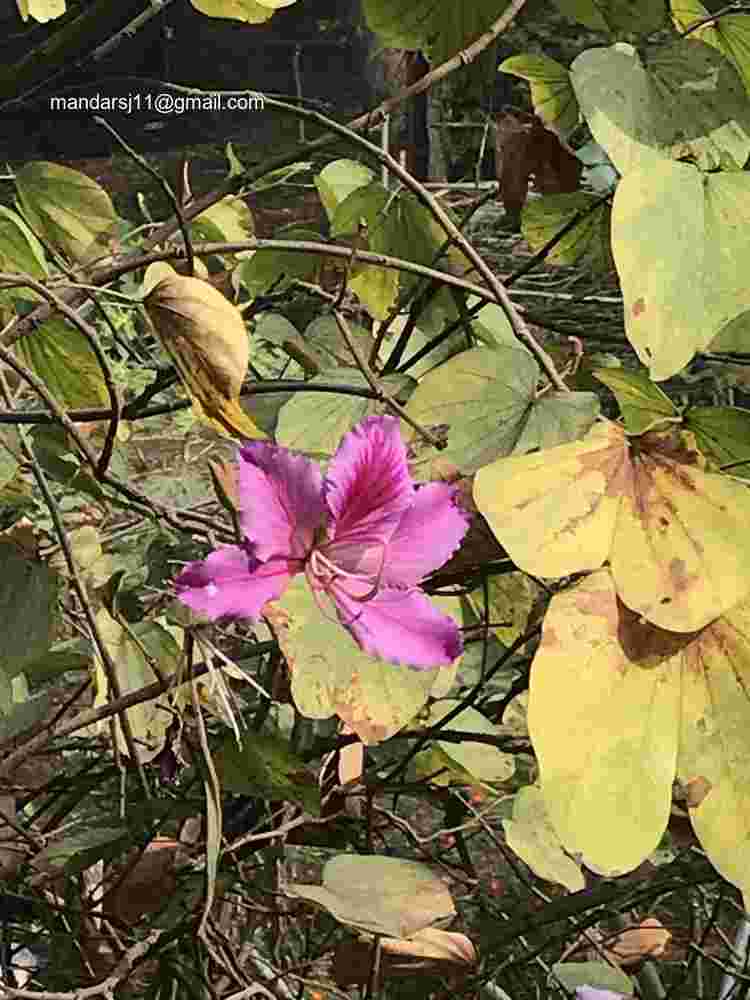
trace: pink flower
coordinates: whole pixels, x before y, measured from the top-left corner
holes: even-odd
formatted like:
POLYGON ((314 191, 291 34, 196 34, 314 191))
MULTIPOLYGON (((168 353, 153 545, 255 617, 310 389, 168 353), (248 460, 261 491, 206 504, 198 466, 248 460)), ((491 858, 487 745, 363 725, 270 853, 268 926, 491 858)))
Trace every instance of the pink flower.
POLYGON ((441 566, 458 547, 468 527, 468 516, 455 505, 455 487, 439 482, 414 487, 396 417, 374 416, 365 419, 343 437, 324 478, 318 465, 303 456, 266 442, 250 441, 239 450, 240 523, 245 537, 244 544, 218 548, 202 561, 189 564, 176 579, 177 597, 186 605, 212 619, 227 617, 258 619, 265 602, 280 598, 293 576, 303 571, 320 607, 323 594, 331 600, 339 621, 368 655, 417 668, 430 668, 451 663, 462 651, 461 633, 453 619, 439 612, 417 585, 426 575, 441 566))

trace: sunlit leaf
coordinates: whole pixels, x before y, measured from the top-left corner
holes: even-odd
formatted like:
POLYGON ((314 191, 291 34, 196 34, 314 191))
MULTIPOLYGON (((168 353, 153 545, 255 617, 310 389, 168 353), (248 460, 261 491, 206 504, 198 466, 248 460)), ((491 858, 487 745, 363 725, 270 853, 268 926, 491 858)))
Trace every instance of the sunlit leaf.
POLYGON ((673 658, 688 639, 644 625, 617 601, 610 574, 604 569, 587 577, 573 588, 553 597, 544 620, 542 640, 532 665, 528 715, 529 732, 539 762, 542 791, 552 825, 568 852, 580 852, 584 861, 598 870, 616 873, 632 870, 657 846, 667 824, 677 760, 680 699, 679 672, 673 658))
POLYGON ((287 893, 315 902, 329 910, 339 921, 369 932, 399 938, 409 937, 440 919, 452 916, 455 912, 449 890, 440 877, 424 864, 389 857, 341 855, 327 862, 323 871, 323 886, 294 883, 287 886, 287 893))
POLYGON ((590 961, 580 962, 558 962, 551 967, 554 975, 551 979, 552 983, 562 982, 569 990, 576 990, 576 1000, 623 1000, 634 995, 632 982, 625 972, 602 961, 590 961))
POLYGON ((334 619, 332 609, 324 615, 317 606, 303 575, 298 575, 284 593, 280 601, 266 606, 266 613, 272 621, 291 671, 292 695, 299 711, 308 718, 327 718, 336 713, 367 744, 375 743, 389 738, 410 722, 425 703, 439 671, 415 670, 377 660, 363 653, 345 629, 334 619))
POLYGON ((568 68, 546 55, 525 53, 520 55, 512 56, 502 62, 498 68, 499 72, 512 74, 528 81, 531 86, 531 98, 535 113, 548 127, 566 137, 577 125, 579 116, 578 103, 570 81, 568 68))
MULTIPOLYGON (((287 447, 320 457, 328 457, 334 453, 344 435, 355 424, 368 415, 387 412, 387 408, 382 402, 362 396, 348 395, 341 393, 298 392, 280 409, 276 433, 277 442, 287 447)), ((321 382, 339 382, 344 385, 369 387, 368 381, 358 369, 339 368, 323 372, 310 381, 314 384, 321 382)), ((392 375, 381 379, 382 388, 395 396, 399 396, 402 389, 414 384, 406 375, 392 375)))
MULTIPOLYGON (((504 781, 511 777, 515 769, 514 757, 487 743, 473 742, 469 739, 461 743, 441 741, 437 733, 437 742, 444 754, 479 781, 496 782, 504 781)), ((473 734, 488 736, 499 736, 498 729, 474 708, 466 708, 445 725, 447 729, 473 734)), ((433 705, 425 724, 432 727, 460 703, 452 700, 440 700, 433 705)))
POLYGON ((190 0, 193 7, 200 12, 211 17, 232 19, 251 24, 262 24, 271 18, 275 10, 292 5, 297 0, 190 0))
POLYGON ((743 527, 750 515, 750 491, 731 477, 705 472, 703 459, 686 434, 651 432, 628 446, 624 431, 613 423, 595 425, 584 440, 529 455, 502 459, 478 471, 474 487, 474 501, 517 566, 532 575, 555 577, 598 568, 609 557, 619 598, 628 606, 662 628, 683 632, 699 629, 743 599, 750 589, 750 537, 743 527))
MULTIPOLYGON (((43 280, 49 275, 43 248, 37 238, 21 216, 4 206, 0 206, 0 271, 26 274, 38 280, 43 280)), ((12 301, 17 298, 38 299, 38 294, 29 288, 22 285, 18 287, 0 291, 0 301, 12 301)))
POLYGON ((750 117, 743 83, 733 65, 712 47, 689 37, 658 49, 645 65, 632 46, 620 43, 608 48, 589 48, 576 58, 571 67, 571 79, 584 116, 595 139, 606 151, 620 173, 626 175, 636 167, 648 171, 650 164, 666 157, 695 157, 704 169, 718 165, 725 151, 738 163, 744 163, 750 151, 750 117))
MULTIPOLYGON (((423 377, 407 405, 407 412, 420 425, 430 427, 447 426, 447 448, 426 458, 428 470, 434 459, 440 467, 448 463, 467 475, 500 456, 555 444, 575 438, 586 431, 598 413, 598 402, 592 394, 545 395, 537 399, 536 391, 539 369, 533 357, 520 346, 516 347, 478 347, 455 356, 423 377)), ((414 438, 415 431, 404 431, 414 438)))
POLYGON ((315 178, 316 187, 331 224, 335 222, 337 210, 356 189, 364 188, 372 183, 374 179, 374 173, 369 168, 355 160, 341 159, 327 164, 315 178))
POLYGON ((703 350, 731 319, 750 308, 750 289, 746 277, 750 256, 750 176, 742 172, 724 172, 706 175, 689 164, 661 161, 631 172, 618 184, 612 211, 612 245, 624 299, 626 333, 643 364, 649 367, 652 380, 661 381, 681 371, 697 351, 703 350))
POLYGON ((198 413, 204 421, 222 434, 244 438, 257 438, 265 436, 239 405, 238 398, 247 371, 249 358, 249 343, 242 314, 210 283, 194 277, 175 275, 162 277, 150 289, 144 301, 146 311, 162 344, 174 362, 177 371, 198 413))
POLYGON ((24 21, 30 16, 39 23, 44 23, 62 16, 66 10, 66 0, 16 0, 19 13, 24 21))
POLYGON ((507 844, 540 878, 563 885, 572 893, 585 888, 585 881, 580 867, 564 850, 550 823, 542 795, 538 787, 528 786, 521 789, 514 798, 513 818, 503 822, 507 844))

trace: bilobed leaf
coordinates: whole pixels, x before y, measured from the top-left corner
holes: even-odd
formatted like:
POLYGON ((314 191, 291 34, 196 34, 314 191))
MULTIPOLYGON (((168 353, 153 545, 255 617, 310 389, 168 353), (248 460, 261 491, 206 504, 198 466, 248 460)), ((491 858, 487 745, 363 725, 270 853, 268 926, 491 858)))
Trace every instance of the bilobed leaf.
POLYGON ((305 764, 290 748, 288 741, 277 735, 260 732, 245 733, 241 746, 231 733, 226 736, 214 759, 222 788, 235 794, 256 795, 267 799, 299 802, 307 812, 316 816, 320 814, 320 792, 317 781, 305 764))
POLYGON ((315 178, 316 187, 331 224, 335 221, 336 213, 340 205, 356 190, 370 185, 374 180, 374 174, 369 168, 355 160, 341 159, 328 164, 315 178))
POLYGON ((411 721, 425 703, 440 671, 414 670, 377 660, 363 653, 348 633, 335 619, 332 608, 324 615, 317 605, 304 577, 301 573, 290 583, 279 602, 266 605, 266 614, 273 623, 291 672, 293 699, 299 711, 308 718, 328 718, 336 713, 367 745, 389 738, 411 721))
POLYGON ((651 378, 659 382, 677 373, 735 317, 750 309, 750 287, 745 277, 750 263, 750 176, 742 172, 702 173, 691 165, 662 160, 633 171, 617 185, 612 212, 612 247, 624 298, 626 333, 643 364, 649 367, 651 378))
POLYGON ((695 157, 703 169, 718 166, 724 151, 743 164, 750 150, 750 120, 743 83, 734 67, 717 50, 689 36, 671 45, 659 48, 646 66, 632 46, 620 43, 608 48, 590 48, 575 59, 571 67, 571 79, 583 113, 594 137, 605 150, 620 173, 626 175, 635 168, 647 170, 650 163, 666 157, 695 157))
POLYGON ((613 264, 610 246, 610 224, 611 210, 608 204, 593 194, 581 191, 546 195, 526 203, 522 213, 522 233, 534 252, 541 250, 565 226, 579 213, 586 213, 549 252, 546 261, 563 265, 573 265, 583 260, 592 268, 603 271, 611 269, 613 264))
POLYGON ((748 897, 750 893, 750 799, 745 774, 750 742, 750 601, 744 600, 702 630, 676 635, 642 621, 618 600, 609 571, 600 570, 552 599, 544 624, 542 640, 532 666, 529 705, 529 729, 540 767, 541 787, 553 826, 568 852, 580 852, 585 863, 603 873, 632 870, 654 849, 667 826, 675 777, 685 788, 694 829, 713 864, 748 897), (575 700, 565 697, 575 689, 575 700))
MULTIPOLYGON (((504 781, 511 777, 515 769, 515 762, 512 755, 504 753, 492 745, 468 740, 462 743, 440 741, 438 732, 437 743, 444 754, 479 781, 494 782, 504 781)), ((447 724, 446 728, 471 734, 490 736, 498 736, 498 729, 474 708, 466 708, 447 724)), ((432 706, 426 722, 428 726, 435 725, 460 703, 453 700, 440 700, 432 706)))
MULTIPOLYGON (((280 409, 276 431, 276 441, 286 447, 320 457, 328 457, 334 453, 344 434, 363 418, 372 414, 387 412, 387 408, 382 402, 362 396, 330 393, 298 392, 280 409)), ((338 368, 323 372, 310 381, 314 384, 318 382, 339 382, 343 384, 369 388, 369 383, 358 369, 338 368)), ((381 379, 382 388, 396 396, 410 381, 407 375, 391 375, 381 379)))
POLYGON ((564 850, 549 820, 543 798, 537 785, 521 788, 514 798, 512 819, 503 821, 507 844, 540 878, 563 885, 572 893, 585 888, 585 881, 580 867, 564 850))
POLYGON ((618 595, 628 607, 662 628, 685 632, 701 628, 743 599, 750 590, 750 537, 743 527, 750 515, 750 491, 732 478, 704 471, 704 461, 687 434, 651 432, 627 446, 624 431, 615 424, 599 424, 581 441, 529 455, 502 459, 478 471, 474 486, 474 500, 500 542, 520 569, 537 576, 556 577, 597 568, 609 557, 618 595))
POLYGON ((67 408, 81 408, 107 405, 109 400, 101 368, 88 341, 81 332, 60 317, 52 317, 18 342, 17 347, 22 359, 42 380, 52 395, 67 408))
MULTIPOLYGON (((750 90, 750 25, 747 17, 744 13, 734 14, 730 13, 713 19, 692 31, 691 36, 713 46, 734 64, 744 81, 746 90, 750 90)), ((684 32, 696 21, 702 20, 708 17, 708 10, 697 0, 671 0, 671 10, 673 19, 677 27, 684 32)))
POLYGON ((609 572, 600 570, 552 599, 544 620, 542 640, 532 665, 528 715, 529 730, 540 769, 541 786, 550 822, 568 852, 580 852, 585 863, 601 872, 618 873, 633 869, 657 846, 668 821, 677 756, 680 695, 678 663, 673 659, 688 638, 638 624, 637 617, 618 602, 609 572))
POLYGON ((644 373, 631 371, 623 368, 594 369, 593 376, 608 386, 615 396, 618 403, 626 431, 631 434, 639 434, 678 417, 677 409, 667 395, 653 383, 644 373))
POLYGON ((745 479, 750 477, 750 411, 734 407, 690 407, 684 417, 684 423, 687 429, 693 432, 698 445, 705 455, 719 465, 731 465, 730 474, 745 479))
POLYGON ((57 576, 45 563, 28 555, 11 541, 0 540, 0 619, 3 624, 0 630, 0 671, 9 679, 21 672, 27 664, 44 655, 52 643, 56 618, 57 576))
POLYGON ((607 31, 615 34, 621 32, 649 34, 663 26, 666 19, 665 11, 662 4, 647 0, 555 0, 555 4, 563 15, 573 20, 578 21, 594 31, 607 31))
POLYGON ((688 798, 691 823, 711 862, 722 875, 741 889, 746 907, 750 902, 750 793, 746 778, 746 764, 750 749, 750 602, 745 600, 698 635, 684 653, 678 779, 698 792, 688 798))
POLYGON ((27 164, 17 171, 15 179, 23 214, 37 234, 62 252, 76 260, 84 261, 102 253, 104 244, 99 241, 116 225, 117 217, 108 194, 100 185, 82 173, 64 166, 40 161, 27 164))
MULTIPOLYGON (((531 354, 520 346, 516 347, 478 347, 455 356, 423 377, 407 405, 408 414, 421 426, 447 425, 447 448, 422 459, 424 478, 432 478, 432 464, 451 464, 467 475, 500 456, 568 440, 586 431, 596 417, 599 403, 592 394, 571 394, 536 398, 536 391, 539 369, 531 354)), ((413 440, 415 431, 405 431, 413 440)))
POLYGON ((287 886, 287 893, 315 902, 329 910, 339 921, 369 932, 397 938, 409 937, 439 920, 453 915, 455 911, 449 890, 437 874, 424 864, 389 857, 341 855, 327 862, 323 869, 323 886, 294 883, 287 886))
POLYGON ((276 9, 292 5, 297 0, 190 0, 193 7, 200 12, 211 17, 232 19, 251 24, 260 24, 269 20, 276 9))
POLYGON ((546 55, 525 53, 520 55, 512 56, 503 61, 498 68, 499 72, 512 74, 528 81, 531 86, 531 97, 535 114, 552 130, 566 137, 577 125, 579 116, 578 103, 570 81, 568 68, 546 55))

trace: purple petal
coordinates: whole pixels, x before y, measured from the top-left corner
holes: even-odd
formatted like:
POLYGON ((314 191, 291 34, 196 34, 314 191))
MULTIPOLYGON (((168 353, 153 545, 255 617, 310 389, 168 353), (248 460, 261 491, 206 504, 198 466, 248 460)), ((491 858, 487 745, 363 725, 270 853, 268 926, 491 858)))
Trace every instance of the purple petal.
POLYGON ((429 669, 450 664, 461 654, 463 647, 461 634, 454 620, 438 611, 425 595, 418 589, 402 590, 391 588, 382 589, 370 600, 356 601, 339 584, 334 584, 331 591, 341 621, 348 629, 365 653, 398 665, 404 665, 419 669, 429 669))
POLYGON ((322 478, 319 466, 303 456, 266 442, 254 441, 245 444, 239 451, 239 483, 242 529, 248 540, 252 542, 254 555, 263 562, 274 556, 304 558, 312 547, 315 533, 327 512, 322 497, 322 478))
POLYGON ((334 562, 350 571, 356 571, 367 554, 375 552, 375 557, 382 563, 384 547, 404 513, 415 500, 414 486, 407 467, 406 450, 400 434, 398 419, 388 416, 372 416, 363 420, 350 432, 344 436, 328 468, 323 487, 325 501, 331 516, 330 539, 335 544, 327 546, 326 553, 334 562))
POLYGON ((189 563, 174 581, 178 599, 192 609, 214 620, 224 617, 257 619, 264 604, 279 597, 298 568, 284 559, 261 563, 240 546, 227 546, 210 553, 206 560, 189 563))
POLYGON ((469 526, 469 516, 455 504, 456 489, 448 484, 435 482, 417 489, 414 504, 403 515, 387 547, 381 578, 382 584, 396 586, 413 586, 429 573, 443 565, 458 548, 469 526))

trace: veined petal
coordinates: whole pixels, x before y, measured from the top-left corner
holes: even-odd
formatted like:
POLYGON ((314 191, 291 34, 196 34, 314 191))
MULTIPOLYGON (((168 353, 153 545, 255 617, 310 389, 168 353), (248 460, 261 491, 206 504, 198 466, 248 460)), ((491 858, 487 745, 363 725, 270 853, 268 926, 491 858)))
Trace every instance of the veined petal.
POLYGON ((403 515, 387 546, 380 579, 384 585, 399 586, 414 586, 429 573, 443 565, 458 548, 469 526, 469 515, 460 509, 455 502, 456 488, 446 483, 433 482, 417 489, 413 505, 403 515))
POLYGON ((239 485, 241 512, 240 521, 244 534, 253 545, 253 553, 262 562, 274 556, 304 558, 312 547, 314 536, 326 512, 322 494, 322 477, 319 466, 305 457, 267 442, 254 441, 244 444, 239 452, 239 485))
POLYGON ((329 538, 332 544, 326 549, 333 561, 350 571, 356 571, 359 565, 358 556, 372 551, 379 552, 381 561, 384 547, 398 524, 401 517, 414 501, 414 488, 407 464, 406 449, 400 433, 398 419, 388 416, 371 416, 362 421, 344 436, 328 468, 323 487, 325 501, 330 514, 329 538))
POLYGON ((456 623, 452 618, 441 613, 419 589, 400 590, 395 588, 383 588, 370 600, 356 601, 337 584, 328 589, 335 602, 340 621, 348 629, 365 653, 398 665, 404 665, 418 669, 430 669, 451 664, 463 651, 462 636, 456 623))
POLYGON ((249 554, 243 547, 233 545, 214 550, 205 560, 189 563, 174 581, 178 599, 192 609, 214 620, 223 617, 257 619, 264 604, 279 597, 299 567, 286 560, 274 560, 263 563, 249 554))

